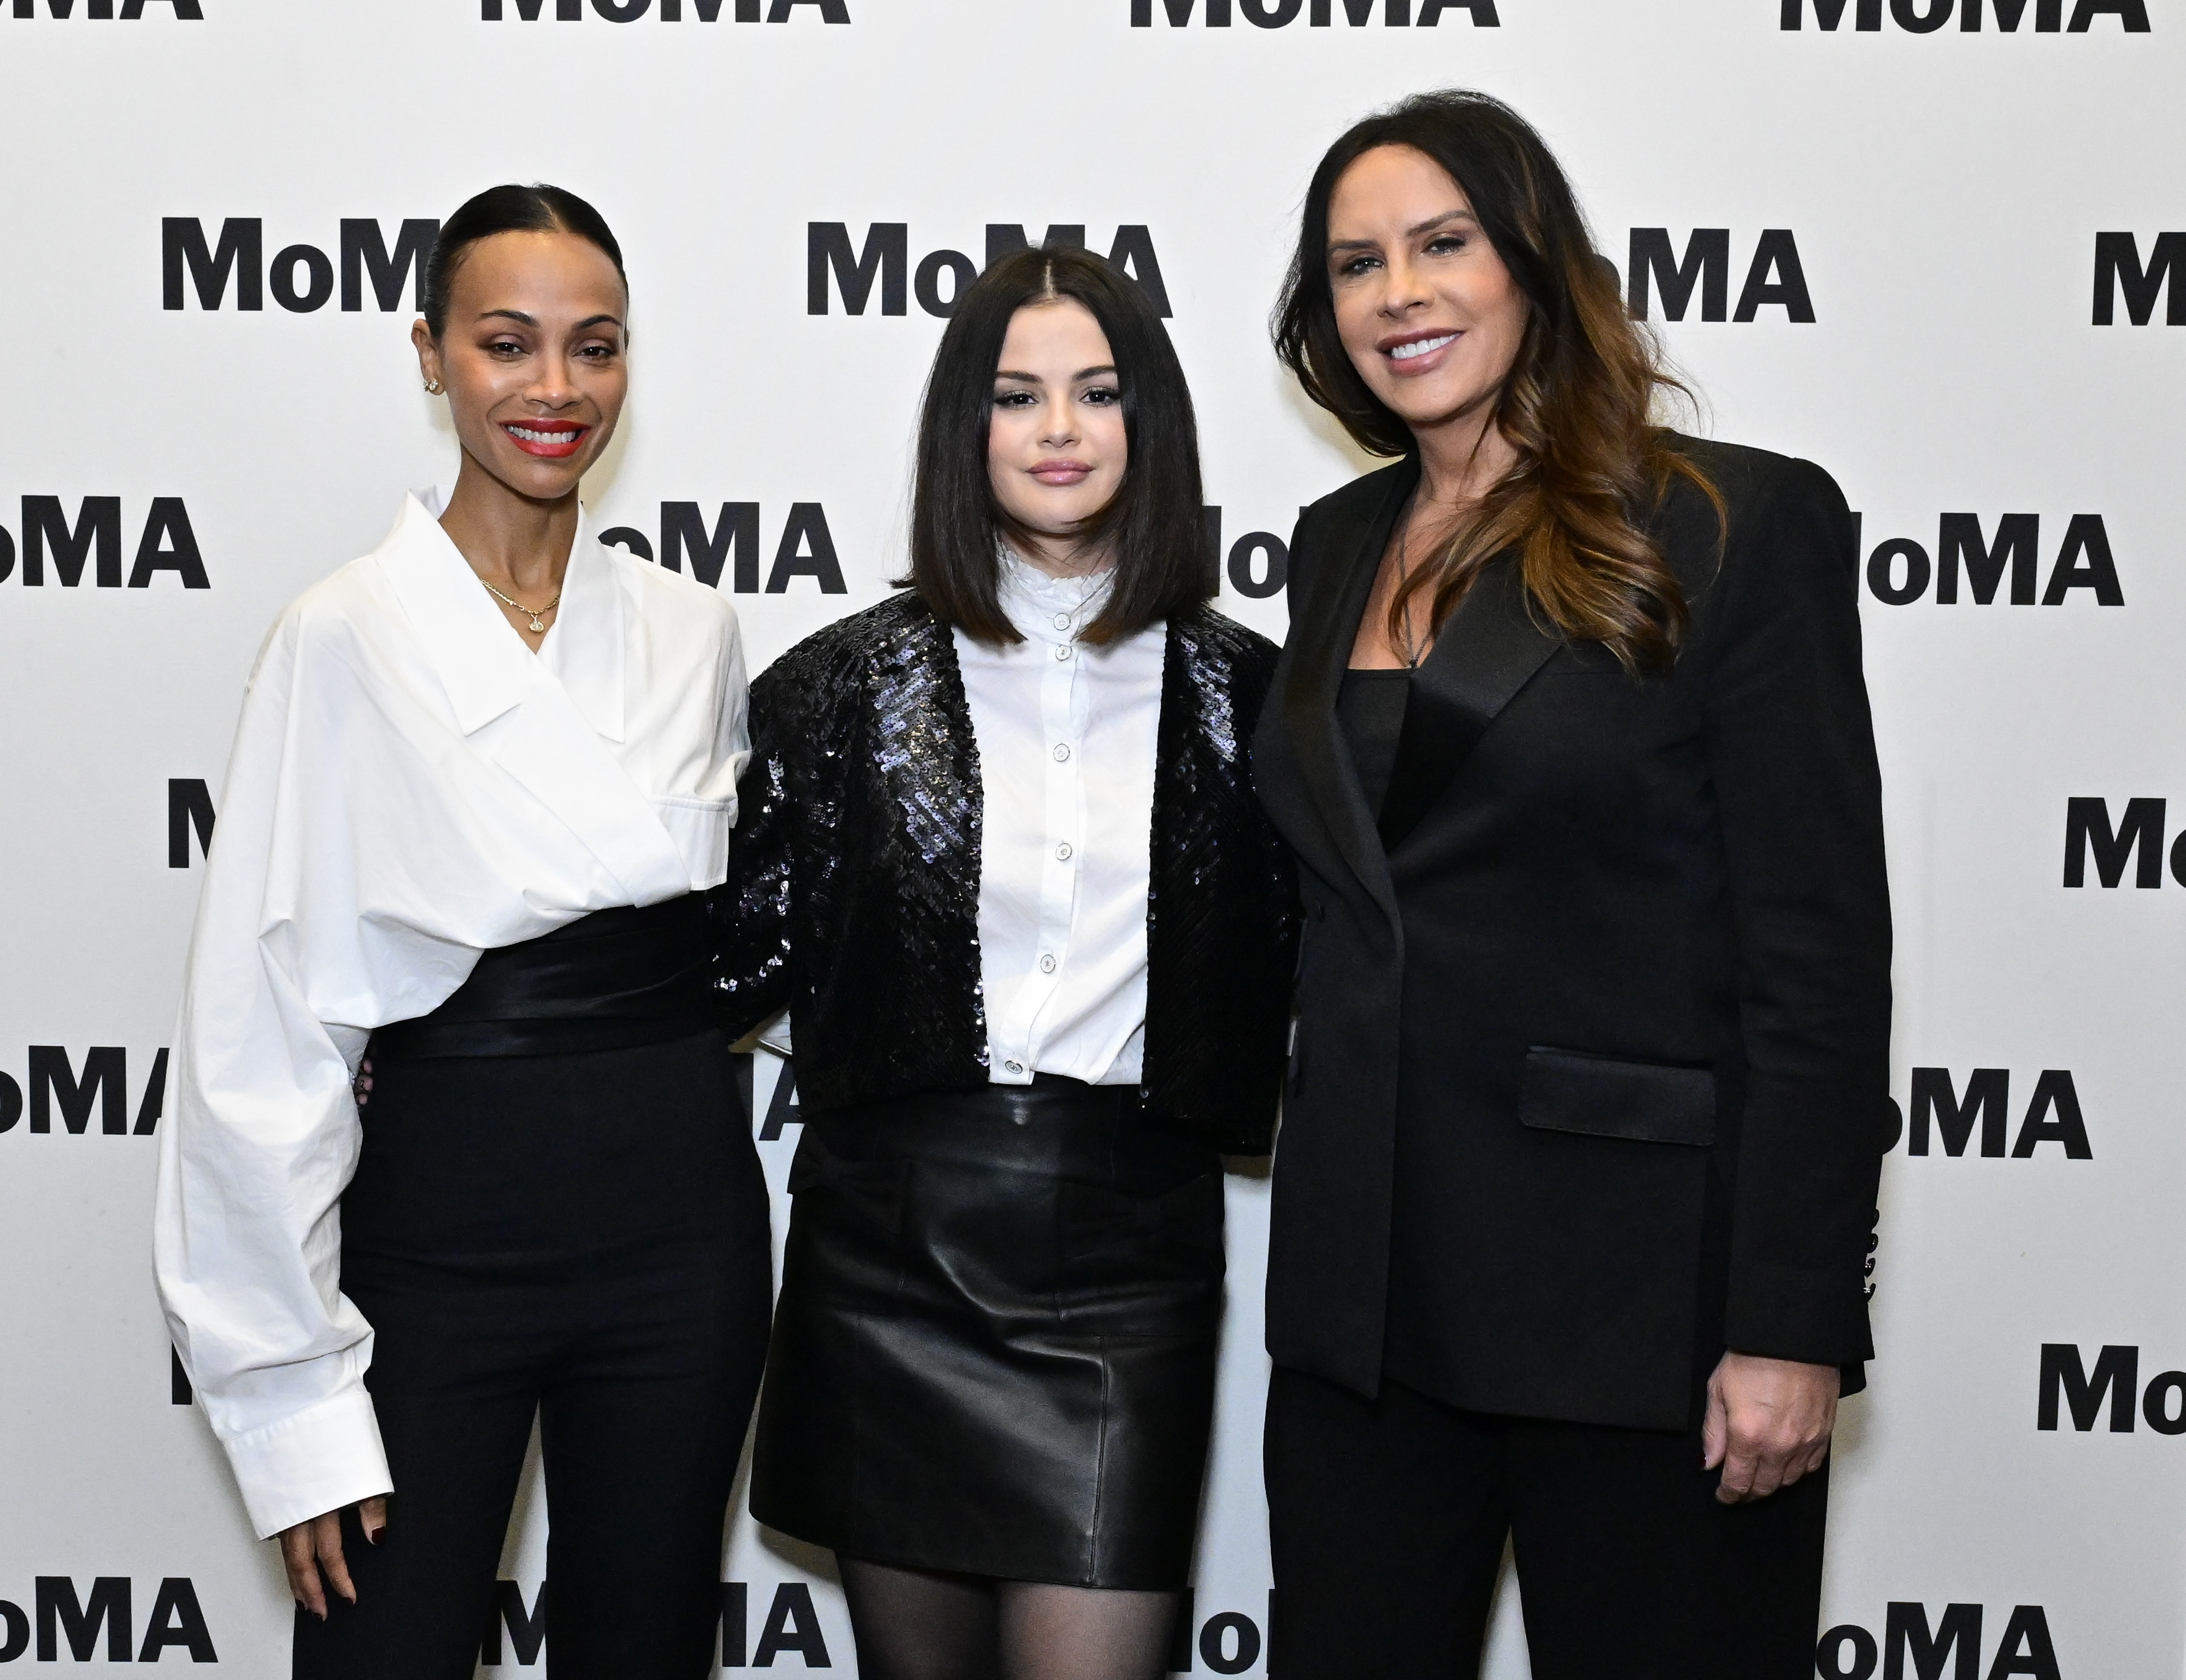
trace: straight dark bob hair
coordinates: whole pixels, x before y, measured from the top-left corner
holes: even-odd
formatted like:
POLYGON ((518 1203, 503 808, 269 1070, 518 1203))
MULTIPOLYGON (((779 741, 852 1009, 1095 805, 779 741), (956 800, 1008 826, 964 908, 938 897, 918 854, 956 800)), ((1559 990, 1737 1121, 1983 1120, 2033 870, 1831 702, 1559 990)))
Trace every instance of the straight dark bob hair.
POLYGON ((506 184, 490 188, 467 200, 440 227, 424 270, 422 313, 436 342, 444 333, 454 275, 472 246, 485 238, 507 232, 563 232, 592 244, 612 260, 627 290, 628 282, 619 244, 600 214, 589 202, 564 189, 540 182, 530 185, 506 184))
POLYGON ((1113 556, 1114 576, 1102 610, 1082 635, 1091 644, 1111 643, 1210 597, 1216 591, 1201 516, 1202 487, 1193 407, 1185 376, 1162 321, 1138 284, 1097 255, 1077 249, 1044 248, 1017 252, 989 267, 958 299, 927 383, 918 434, 908 576, 900 581, 916 591, 939 619, 989 645, 1022 640, 1001 608, 998 594, 1000 546, 1028 535, 1014 529, 992 494, 987 460, 995 380, 1009 322, 1025 306, 1069 299, 1090 311, 1107 339, 1117 372, 1128 446, 1126 469, 1115 496, 1082 535, 1113 556))

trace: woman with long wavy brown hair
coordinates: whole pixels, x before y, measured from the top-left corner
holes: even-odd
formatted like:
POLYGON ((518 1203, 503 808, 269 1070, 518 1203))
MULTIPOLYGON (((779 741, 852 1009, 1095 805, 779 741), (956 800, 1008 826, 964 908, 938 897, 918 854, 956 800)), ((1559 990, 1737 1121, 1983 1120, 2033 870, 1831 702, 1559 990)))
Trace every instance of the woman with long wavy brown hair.
POLYGON ((1628 315, 1554 156, 1521 117, 1483 94, 1420 95, 1354 126, 1320 163, 1275 328, 1282 359, 1365 450, 1399 458, 1306 508, 1290 552, 1292 628, 1255 744, 1258 791, 1300 860, 1307 919, 1294 1058, 1276 1163, 1270 1276, 1267 1470, 1278 1604, 1272 1660, 1290 1680, 1472 1675, 1505 1540, 1514 1545, 1536 1680, 1790 1680, 1812 1673, 1834 1408, 1870 1354, 1863 1276, 1886 1107, 1890 930, 1875 756, 1860 660, 1852 524, 1837 486, 1811 462, 1674 434, 1656 422, 1669 378, 1651 337, 1628 315))

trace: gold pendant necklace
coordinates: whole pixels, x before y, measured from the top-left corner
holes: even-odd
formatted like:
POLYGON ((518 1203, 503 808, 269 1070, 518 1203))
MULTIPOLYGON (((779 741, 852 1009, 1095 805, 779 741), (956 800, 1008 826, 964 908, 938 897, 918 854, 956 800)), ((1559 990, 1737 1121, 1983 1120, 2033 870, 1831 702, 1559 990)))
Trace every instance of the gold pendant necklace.
POLYGON ((524 606, 501 591, 489 582, 480 578, 481 585, 500 602, 515 611, 528 614, 530 620, 529 628, 532 632, 543 633, 546 628, 542 618, 544 613, 555 610, 562 596, 558 591, 554 598, 544 606, 535 610, 524 606))

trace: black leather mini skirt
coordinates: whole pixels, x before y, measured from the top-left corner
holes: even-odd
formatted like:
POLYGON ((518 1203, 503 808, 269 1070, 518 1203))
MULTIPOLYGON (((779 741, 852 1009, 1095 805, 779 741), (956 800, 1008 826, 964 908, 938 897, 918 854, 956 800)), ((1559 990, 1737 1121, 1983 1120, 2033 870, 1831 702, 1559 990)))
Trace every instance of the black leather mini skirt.
POLYGON ((789 1180, 795 1201, 758 1426, 750 1507, 760 1522, 866 1561, 1029 1582, 1136 1590, 1179 1590, 1187 1585, 1211 1421, 1224 1270, 1222 1168, 1209 1148, 1149 1123, 1133 1089, 1040 1076, 1034 1084, 907 1099, 808 1118, 789 1180))

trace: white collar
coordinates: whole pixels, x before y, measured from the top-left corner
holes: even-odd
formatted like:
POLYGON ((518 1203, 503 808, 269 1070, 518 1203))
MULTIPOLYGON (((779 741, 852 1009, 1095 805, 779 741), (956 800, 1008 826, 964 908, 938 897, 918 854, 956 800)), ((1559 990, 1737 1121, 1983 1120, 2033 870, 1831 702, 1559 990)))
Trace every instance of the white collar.
POLYGON ((1070 577, 1056 577, 1030 564, 1006 545, 998 556, 998 601, 1012 625, 1026 638, 1052 645, 1074 641, 1101 611, 1113 578, 1113 568, 1070 577))
POLYGON ((564 576, 561 609, 536 657, 512 628, 438 521, 446 497, 436 489, 411 493, 376 557, 444 686, 463 733, 470 735, 523 702, 526 687, 541 665, 557 679, 589 724, 603 737, 619 742, 625 732, 625 605, 586 514, 582 512, 564 576))

